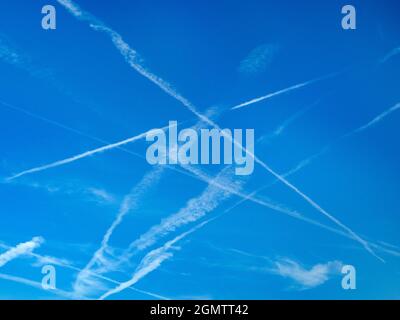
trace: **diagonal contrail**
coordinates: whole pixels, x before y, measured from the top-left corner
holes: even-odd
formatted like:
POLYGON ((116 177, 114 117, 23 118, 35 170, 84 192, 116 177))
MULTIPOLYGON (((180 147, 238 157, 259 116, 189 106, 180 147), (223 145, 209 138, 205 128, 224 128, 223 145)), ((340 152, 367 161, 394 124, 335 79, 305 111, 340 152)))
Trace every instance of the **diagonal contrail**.
POLYGON ((234 110, 242 108, 268 99, 288 92, 313 84, 320 81, 335 77, 343 73, 343 71, 341 72, 336 72, 332 73, 304 82, 291 86, 263 96, 256 98, 250 100, 239 104, 232 107, 231 110, 234 110))
MULTIPOLYGON (((128 144, 141 139, 145 138, 146 136, 151 130, 145 132, 121 141, 111 144, 106 145, 93 150, 87 151, 77 155, 61 160, 45 165, 26 170, 16 174, 10 177, 6 178, 6 181, 11 181, 22 176, 34 173, 61 166, 93 155, 99 153, 120 147, 121 146, 128 144)), ((168 128, 168 125, 160 129, 164 130, 168 128)))
POLYGON ((400 109, 400 103, 397 103, 397 104, 390 108, 386 110, 365 125, 360 127, 354 131, 354 133, 358 133, 365 130, 381 121, 386 117, 388 116, 393 112, 399 109, 400 109))

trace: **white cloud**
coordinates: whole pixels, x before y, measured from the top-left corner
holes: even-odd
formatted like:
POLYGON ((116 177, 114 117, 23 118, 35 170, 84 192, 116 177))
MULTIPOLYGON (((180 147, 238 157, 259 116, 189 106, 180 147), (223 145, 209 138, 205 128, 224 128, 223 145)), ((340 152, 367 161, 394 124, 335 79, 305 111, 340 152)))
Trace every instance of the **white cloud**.
POLYGON ((264 72, 271 63, 275 56, 279 50, 279 46, 275 44, 264 44, 257 47, 250 52, 245 59, 242 60, 239 66, 238 71, 244 74, 252 75, 264 72))
POLYGON ((280 276, 291 279, 293 281, 303 289, 308 289, 313 288, 319 286, 323 284, 327 281, 333 276, 340 273, 343 264, 338 261, 332 261, 325 263, 320 263, 315 265, 308 269, 307 269, 302 266, 297 262, 287 258, 283 258, 278 260, 274 262, 274 265, 269 271, 280 276))
POLYGON ((25 255, 30 253, 35 249, 39 247, 44 241, 45 240, 41 237, 35 237, 31 240, 23 243, 21 243, 16 246, 9 249, 5 252, 1 254, 0 255, 0 267, 4 266, 4 265, 20 256, 25 255))

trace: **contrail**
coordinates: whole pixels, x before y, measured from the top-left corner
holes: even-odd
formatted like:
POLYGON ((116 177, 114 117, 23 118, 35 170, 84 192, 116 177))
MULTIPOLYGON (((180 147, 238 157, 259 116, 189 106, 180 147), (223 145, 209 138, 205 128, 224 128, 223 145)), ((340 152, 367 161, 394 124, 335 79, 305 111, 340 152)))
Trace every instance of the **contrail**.
POLYGON ((55 294, 62 297, 70 299, 74 299, 75 297, 73 293, 68 292, 58 289, 54 289, 48 290, 43 288, 42 283, 38 282, 24 278, 10 275, 2 273, 0 273, 0 279, 11 281, 27 285, 38 289, 43 290, 51 294, 55 294))
POLYGON ((34 237, 33 239, 27 242, 21 243, 16 246, 9 249, 5 252, 1 254, 0 255, 0 267, 4 266, 6 264, 12 260, 22 255, 25 255, 30 253, 41 245, 44 241, 45 240, 41 237, 34 237))
POLYGON ((354 133, 358 133, 365 130, 379 122, 386 117, 396 110, 400 109, 400 103, 397 103, 397 104, 385 111, 376 117, 371 121, 365 125, 355 130, 354 133))
MULTIPOLYGON (((22 176, 34 173, 61 166, 93 155, 99 153, 119 147, 123 145, 128 144, 141 139, 145 138, 146 136, 151 130, 145 132, 124 140, 111 144, 106 145, 99 148, 82 153, 63 160, 58 161, 45 165, 23 171, 14 175, 10 177, 6 178, 6 181, 11 181, 22 176)), ((164 130, 168 128, 168 125, 160 129, 164 130)))
POLYGON ((136 208, 141 198, 148 190, 152 186, 159 181, 164 171, 163 167, 156 167, 144 176, 141 180, 124 199, 121 205, 118 213, 115 219, 104 235, 99 249, 94 254, 88 264, 79 273, 74 284, 74 288, 75 292, 81 292, 87 289, 85 285, 92 280, 90 280, 91 274, 90 269, 96 264, 102 265, 106 261, 104 254, 107 250, 109 241, 114 231, 120 224, 125 216, 135 208, 136 208))
POLYGON ((178 249, 173 245, 176 243, 207 224, 212 220, 208 220, 196 226, 188 231, 183 233, 171 240, 167 242, 162 246, 149 252, 141 261, 135 272, 130 280, 123 283, 113 289, 108 291, 101 296, 98 300, 103 300, 111 295, 115 294, 124 290, 135 284, 144 277, 151 272, 155 270, 166 260, 173 256, 173 253, 169 251, 172 249, 178 249))
MULTIPOLYGON (((31 251, 26 252, 26 256, 34 257, 41 265, 48 264, 53 264, 73 271, 77 271, 79 272, 83 270, 74 266, 69 262, 67 260, 54 257, 50 256, 45 256, 37 254, 31 251)), ((154 298, 165 300, 169 300, 170 299, 161 295, 144 290, 139 289, 134 287, 130 287, 131 290, 150 296, 154 298)), ((120 282, 104 276, 91 272, 91 274, 95 277, 117 285, 121 284, 120 282)), ((3 243, 0 243, 0 247, 7 250, 12 249, 12 247, 3 243)))
MULTIPOLYGON (((165 167, 162 166, 155 169, 144 177, 140 183, 127 195, 123 201, 119 212, 116 218, 104 236, 100 247, 86 266, 83 271, 79 273, 75 282, 74 287, 76 291, 81 291, 86 289, 84 285, 91 281, 89 271, 95 264, 103 265, 102 269, 97 271, 97 273, 108 271, 111 267, 115 267, 115 263, 113 266, 104 256, 104 254, 108 248, 108 242, 116 227, 121 223, 124 216, 135 207, 140 197, 149 187, 160 179, 165 167)), ((175 170, 184 174, 198 179, 196 175, 179 170, 175 170)), ((199 121, 191 128, 198 129, 202 122, 199 121)), ((90 283, 87 287, 93 287, 90 283)))
MULTIPOLYGON (((229 190, 225 190, 216 186, 217 185, 234 185, 232 180, 233 172, 227 170, 231 168, 228 168, 221 171, 213 180, 215 184, 210 182, 203 192, 200 195, 189 200, 186 205, 175 213, 164 219, 158 224, 153 226, 136 240, 130 244, 128 251, 135 250, 143 250, 154 244, 158 239, 189 223, 196 222, 210 212, 217 208, 221 202, 229 198, 233 194, 229 190)), ((231 189, 239 190, 239 186, 235 186, 231 189)))
POLYGON ((381 64, 385 63, 389 60, 395 56, 400 54, 400 47, 397 47, 393 49, 382 59, 380 61, 381 64))
MULTIPOLYGON (((222 131, 220 127, 206 116, 199 112, 194 105, 180 94, 167 82, 152 73, 143 67, 136 51, 130 48, 130 47, 117 32, 108 27, 90 14, 85 12, 70 0, 58 0, 59 3, 66 7, 68 11, 80 20, 87 21, 94 30, 104 32, 110 36, 115 46, 130 66, 146 78, 155 84, 165 92, 178 101, 201 120, 215 128, 221 130, 222 134, 243 151, 250 155, 255 161, 276 178, 299 195, 313 207, 322 214, 352 235, 359 243, 363 245, 366 250, 379 259, 373 251, 368 245, 368 243, 358 236, 355 232, 325 210, 303 192, 273 170, 266 164, 246 149, 239 143, 231 137, 222 131)), ((296 85, 291 88, 280 90, 285 92, 325 79, 336 76, 344 71, 334 73, 296 85)), ((261 100, 266 99, 266 97, 262 97, 261 100)))
POLYGON ((343 73, 343 71, 339 72, 336 72, 304 82, 294 85, 266 95, 256 98, 250 100, 234 106, 230 110, 235 110, 246 106, 251 105, 270 98, 301 88, 315 83, 324 80, 335 77, 343 73))

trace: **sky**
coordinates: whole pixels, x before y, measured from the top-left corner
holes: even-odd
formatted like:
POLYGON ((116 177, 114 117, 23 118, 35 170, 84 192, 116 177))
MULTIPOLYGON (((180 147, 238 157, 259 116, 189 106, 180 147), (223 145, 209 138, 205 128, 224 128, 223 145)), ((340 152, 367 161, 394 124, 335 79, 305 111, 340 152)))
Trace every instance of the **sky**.
POLYGON ((342 29, 344 1, 212 1, 173 1, 5 0, 0 3, 0 210, 0 299, 400 299, 399 141, 400 101, 400 4, 396 1, 350 1, 356 11, 356 29, 342 29), (249 175, 238 176, 230 164, 152 165, 146 159, 148 130, 166 127, 170 121, 177 121, 178 129, 254 129, 254 152, 242 151, 254 159, 254 171, 249 175), (41 9, 47 4, 56 8, 56 29, 43 30, 41 9), (356 289, 343 289, 343 266, 354 266, 356 289), (47 265, 54 266, 56 288, 44 288, 42 282, 47 265))

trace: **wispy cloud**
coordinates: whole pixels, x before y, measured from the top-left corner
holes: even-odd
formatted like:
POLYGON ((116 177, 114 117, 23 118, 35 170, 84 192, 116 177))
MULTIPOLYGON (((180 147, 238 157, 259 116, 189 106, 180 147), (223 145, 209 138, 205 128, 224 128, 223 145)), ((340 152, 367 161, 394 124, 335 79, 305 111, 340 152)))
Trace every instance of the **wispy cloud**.
POLYGON ((268 94, 260 97, 256 98, 250 100, 239 104, 232 107, 231 110, 235 110, 263 101, 282 94, 288 93, 288 92, 302 88, 320 81, 335 77, 343 73, 344 72, 334 72, 311 80, 294 85, 268 94))
POLYGON ((0 34, 0 61, 11 65, 26 72, 30 75, 37 78, 42 79, 47 79, 53 77, 52 73, 49 69, 36 67, 32 62, 32 59, 28 55, 24 54, 4 36, 5 35, 0 34))
MULTIPOLYGON (((226 135, 216 123, 200 112, 197 109, 191 102, 180 94, 166 81, 152 73, 141 64, 141 60, 138 56, 137 52, 130 47, 122 38, 119 34, 95 18, 90 14, 86 13, 70 0, 58 0, 59 3, 63 5, 76 17, 81 20, 88 21, 93 29, 97 31, 104 32, 110 36, 114 45, 132 68, 138 72, 157 86, 166 93, 178 101, 191 112, 202 121, 215 128, 221 130, 222 134, 244 152, 250 156, 267 171, 289 188, 300 196, 320 213, 352 235, 354 239, 364 246, 367 251, 373 255, 376 256, 373 250, 368 246, 367 242, 360 237, 351 229, 325 210, 303 192, 273 170, 269 166, 243 147, 241 144, 228 135, 226 135)), ((339 75, 344 71, 326 75, 282 90, 278 93, 274 93, 263 97, 258 98, 240 105, 242 107, 268 98, 274 95, 280 94, 306 86, 319 81, 339 75)), ((239 106, 233 107, 238 108, 239 106)))
POLYGON ((115 198, 114 196, 107 191, 106 190, 92 187, 90 187, 86 189, 86 192, 91 195, 93 195, 96 200, 97 201, 101 203, 114 203, 116 199, 115 198))
POLYGON ((240 63, 238 70, 241 73, 248 75, 253 75, 258 74, 264 72, 274 59, 280 48, 277 44, 264 44, 257 47, 250 52, 240 63))
POLYGON ((138 184, 133 188, 129 194, 125 196, 115 219, 104 235, 99 248, 94 254, 83 270, 79 272, 79 273, 74 284, 74 291, 83 295, 87 294, 93 287, 93 278, 91 270, 94 267, 107 270, 113 263, 105 256, 109 251, 109 241, 116 228, 120 225, 126 215, 135 209, 146 192, 159 181, 164 170, 162 167, 156 167, 144 176, 138 184))
POLYGON ((315 265, 308 269, 303 267, 299 263, 288 258, 283 258, 274 262, 274 266, 268 270, 269 271, 284 278, 288 278, 295 282, 302 289, 310 289, 321 285, 328 281, 331 277, 335 275, 340 274, 343 263, 339 261, 332 261, 325 263, 320 263, 315 265))
POLYGON ((103 300, 112 295, 122 291, 130 287, 135 284, 144 277, 158 268, 165 260, 170 259, 173 255, 170 249, 180 249, 174 246, 176 243, 207 224, 211 220, 207 220, 191 229, 190 230, 179 235, 173 239, 167 242, 162 246, 149 252, 142 260, 129 281, 124 282, 115 288, 104 293, 99 299, 103 300))
POLYGON ((45 240, 41 237, 35 237, 31 240, 23 243, 21 243, 16 246, 12 248, 10 248, 5 252, 1 254, 0 255, 0 267, 4 266, 4 265, 20 256, 25 255, 30 253, 41 245, 44 241, 45 240))

